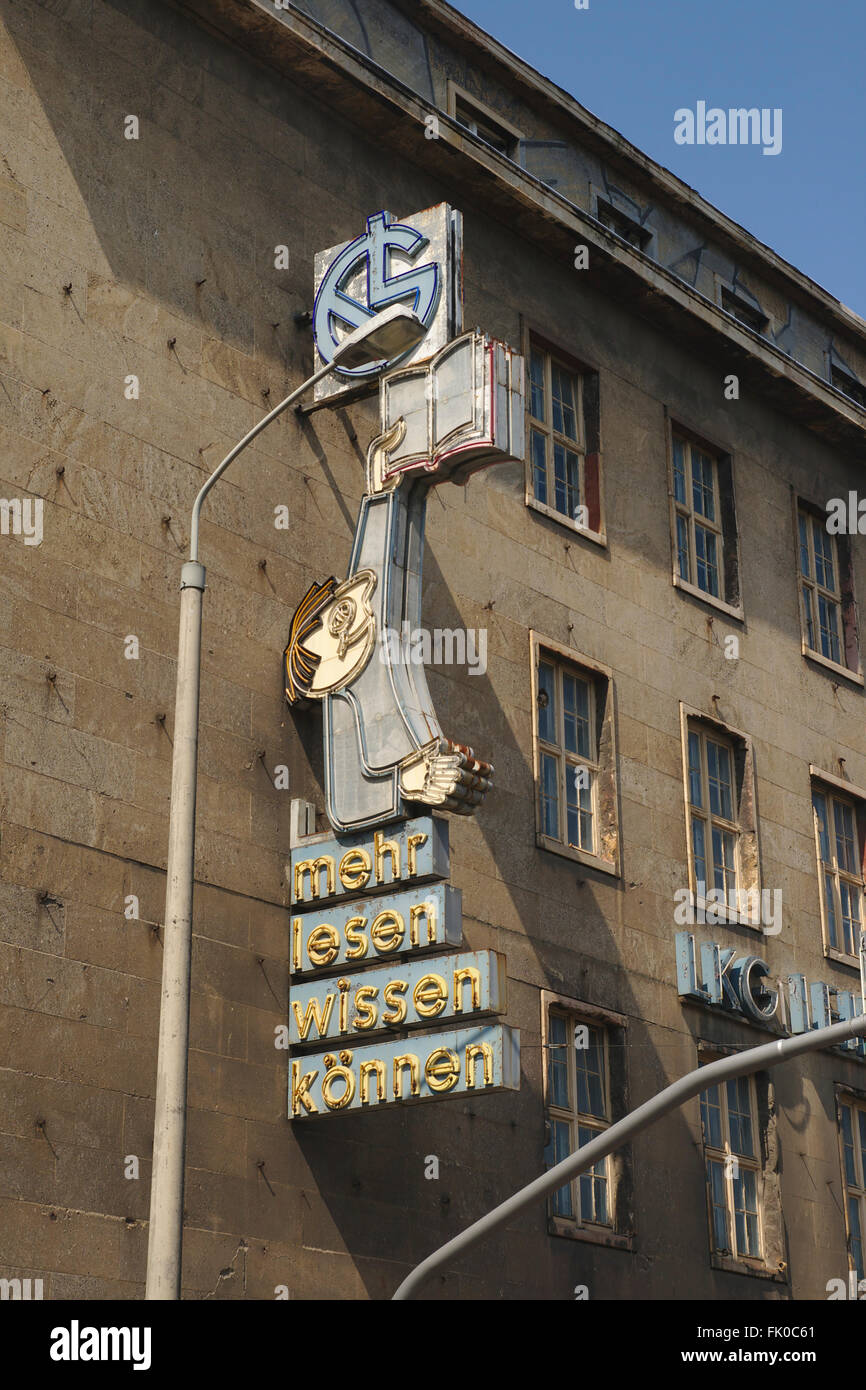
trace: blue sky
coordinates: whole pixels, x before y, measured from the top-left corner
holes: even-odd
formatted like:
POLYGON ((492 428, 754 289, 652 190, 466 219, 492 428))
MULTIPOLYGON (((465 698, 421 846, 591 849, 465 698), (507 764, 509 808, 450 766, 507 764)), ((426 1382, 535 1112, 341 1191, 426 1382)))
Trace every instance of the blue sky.
POLYGON ((589 109, 860 315, 866 316, 866 3, 855 0, 589 0, 589 10, 575 11, 574 0, 456 0, 456 7, 589 109), (678 145, 673 139, 675 109, 695 106, 700 99, 710 107, 782 108, 782 150, 777 156, 764 156, 760 146, 678 145))

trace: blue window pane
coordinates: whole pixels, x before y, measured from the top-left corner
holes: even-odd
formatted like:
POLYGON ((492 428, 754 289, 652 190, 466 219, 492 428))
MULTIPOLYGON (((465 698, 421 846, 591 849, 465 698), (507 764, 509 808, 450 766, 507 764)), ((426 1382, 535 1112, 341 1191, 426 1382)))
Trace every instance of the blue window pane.
POLYGON ((735 852, 735 836, 713 825, 712 830, 713 864, 713 886, 727 894, 736 889, 735 852))
POLYGON ((692 829, 693 851, 696 885, 697 892, 701 895, 705 894, 707 885, 707 872, 704 822, 696 817, 692 817, 692 829))
POLYGON ((532 351, 530 355, 530 409, 532 417, 541 422, 545 422, 546 418, 545 405, 544 360, 543 354, 537 351, 532 351))
POLYGON ((564 673, 563 678, 563 710, 565 746, 567 751, 591 758, 592 754, 590 734, 590 697, 588 683, 564 673))
POLYGON ((721 1111, 721 1104, 718 1086, 713 1085, 700 1095, 702 1125, 705 1144, 711 1147, 719 1148, 723 1146, 721 1111))
POLYGON ((754 1158, 754 1149, 750 1094, 747 1077, 727 1082, 727 1098, 731 1148, 734 1154, 754 1158))
POLYGON ((840 879, 840 901, 842 922, 843 950, 853 956, 858 954, 860 922, 859 909, 860 890, 840 879))
POLYGON ((833 554, 832 538, 816 520, 813 526, 813 538, 815 558, 815 577, 818 583, 823 587, 830 590, 835 590, 835 570, 833 554))
POLYGON ((687 581, 690 579, 689 566, 689 547, 688 524, 685 518, 678 514, 676 519, 677 537, 677 562, 679 577, 687 581))
POLYGON ((836 852, 839 867, 843 870, 853 874, 858 872, 855 853, 855 838, 853 812, 851 807, 834 799, 833 805, 836 852))
POLYGON ((730 757, 729 750, 707 738, 706 744, 707 754, 708 784, 711 813, 729 820, 733 820, 733 808, 730 757))
POLYGON ((604 1043, 602 1031, 590 1027, 587 1031, 588 1047, 575 1047, 575 1061, 578 1092, 578 1112, 606 1119, 604 1072, 604 1043))
POLYGON ((702 807, 702 795, 700 745, 699 735, 689 731, 688 738, 688 762, 690 799, 691 805, 699 808, 702 807))
POLYGON ((814 791, 812 800, 818 824, 820 857, 823 863, 830 863, 830 848, 826 799, 823 794, 814 791))
POLYGON ((693 447, 691 452, 692 457, 693 504, 695 513, 711 521, 715 521, 714 474, 713 461, 703 452, 693 447))
POLYGON ((574 520, 577 516, 577 511, 580 504, 579 483, 579 459, 577 455, 560 444, 554 443, 554 476, 555 494, 554 503, 556 510, 574 520))
MULTIPOLYGON (((600 1158, 590 1170, 579 1178, 580 1213, 581 1220, 602 1225, 608 1224, 607 1207, 607 1158, 600 1158)), ((598 1131, 586 1126, 578 1126, 578 1147, 582 1148, 599 1136, 598 1131)))
POLYGON ((562 368, 553 363, 551 369, 553 420, 553 426, 556 431, 575 441, 578 439, 576 409, 576 384, 574 378, 562 368))
POLYGON ((800 512, 798 519, 800 566, 802 575, 811 579, 811 567, 809 555, 807 522, 805 517, 800 512))
POLYGON ((557 743, 556 680, 554 667, 547 662, 540 662, 538 669, 538 694, 537 698, 538 716, 538 737, 550 743, 557 743))
POLYGON ((542 833, 553 838, 559 838, 559 790, 558 783, 559 777, 557 760, 549 755, 542 753, 541 759, 540 811, 541 815, 542 833))
POLYGON ((673 443, 674 494, 676 500, 682 504, 686 503, 685 465, 683 441, 675 437, 673 443))
POLYGON ((838 606, 819 593, 817 597, 820 646, 821 654, 840 665, 840 650, 838 630, 838 606))
POLYGON ((752 1257, 758 1257, 759 1253, 757 1210, 757 1176, 754 1170, 740 1167, 737 1177, 733 1178, 733 1189, 736 1236, 736 1254, 752 1257))
POLYGON ((546 443, 545 438, 539 431, 531 430, 530 438, 533 475, 533 487, 536 500, 547 505, 548 499, 546 459, 546 443))
POLYGON ((825 892, 825 902, 830 943, 835 949, 839 949, 837 918, 835 900, 835 886, 833 874, 828 872, 824 874, 825 892))
POLYGON ((721 1252, 730 1252, 730 1243, 728 1228, 728 1215, 725 1185, 724 1165, 718 1160, 710 1158, 707 1162, 707 1176, 710 1195, 714 1249, 721 1252))
POLYGON ((549 1055, 549 1087, 551 1104, 565 1109, 569 1107, 567 1050, 568 1046, 568 1023, 561 1015, 551 1014, 550 1018, 549 1055))
POLYGON ((588 769, 569 766, 566 769, 566 800, 568 843, 578 848, 593 852, 593 822, 592 789, 588 769))
MULTIPOLYGON (((568 1157, 571 1151, 570 1136, 570 1125, 566 1122, 555 1118, 550 1120, 550 1141, 545 1152, 545 1165, 549 1168, 568 1157)), ((566 1217, 574 1217, 571 1183, 568 1182, 553 1195, 552 1206, 555 1214, 566 1217)))
POLYGON ((695 528, 696 574, 698 587, 714 596, 719 597, 719 579, 717 555, 717 538, 715 534, 696 524, 695 528))
POLYGON ((812 592, 810 588, 804 585, 802 589, 805 619, 806 625, 806 638, 808 647, 812 650, 817 650, 814 631, 814 622, 812 604, 812 592))
POLYGON ((860 1200, 851 1195, 848 1200, 849 1234, 849 1249, 855 1269, 857 1273, 858 1281, 864 1277, 863 1250, 860 1209, 860 1200))
POLYGON ((846 1182, 853 1186, 857 1184, 855 1150, 852 1123, 851 1107, 844 1103, 841 1107, 841 1124, 846 1182))

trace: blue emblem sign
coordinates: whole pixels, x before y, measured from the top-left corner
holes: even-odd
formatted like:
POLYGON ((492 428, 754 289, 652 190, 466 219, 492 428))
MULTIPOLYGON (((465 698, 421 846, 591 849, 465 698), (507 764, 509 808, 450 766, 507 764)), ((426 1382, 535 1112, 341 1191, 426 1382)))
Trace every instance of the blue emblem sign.
MULTIPOLYGON (((428 331, 424 339, 399 361, 409 364, 427 360, 462 329, 461 279, 462 231, 460 214, 443 204, 402 219, 382 210, 368 217, 365 230, 353 240, 315 255, 315 298, 313 324, 317 368, 333 360, 334 351, 342 338, 379 312, 396 303, 406 304, 420 319, 428 331)), ((396 359, 353 369, 340 368, 316 386, 316 400, 345 392, 395 364, 396 359)))
MULTIPOLYGON (((441 287, 441 269, 435 262, 423 262, 422 252, 429 247, 429 240, 411 226, 389 220, 389 213, 379 212, 367 219, 367 230, 343 249, 330 265, 318 290, 314 312, 314 330, 318 351, 324 363, 330 361, 341 337, 395 302, 405 303, 429 327, 438 305, 441 287), (347 292, 347 287, 361 270, 365 285, 364 302, 347 292), (412 268, 394 271, 395 251, 412 264, 412 268), (337 336, 338 324, 344 332, 337 336)), ((372 375, 382 370, 383 362, 361 368, 341 370, 347 377, 372 375)))

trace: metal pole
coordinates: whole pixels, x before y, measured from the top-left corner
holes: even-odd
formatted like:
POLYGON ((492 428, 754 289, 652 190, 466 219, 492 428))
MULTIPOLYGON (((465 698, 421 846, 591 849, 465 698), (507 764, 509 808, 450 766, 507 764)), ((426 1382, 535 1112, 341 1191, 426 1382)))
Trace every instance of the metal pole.
POLYGON ((205 569, 198 561, 199 522, 202 503, 213 485, 248 444, 294 401, 334 368, 331 363, 320 369, 255 425, 222 461, 200 489, 193 507, 190 531, 190 560, 182 566, 180 616, 165 911, 164 941, 146 1287, 147 1300, 178 1300, 181 1292, 181 1276, 193 891, 202 617, 205 569))
POLYGON ((147 1268, 146 1299, 174 1300, 180 1297, 186 1115, 191 943, 200 672, 202 598, 205 585, 205 568, 193 560, 182 567, 181 603, 165 914, 164 941, 147 1268))
POLYGON ((393 1295, 393 1300, 402 1301, 412 1299, 431 1275, 507 1222, 526 1207, 562 1186, 564 1182, 581 1174, 640 1132, 711 1085, 771 1067, 804 1053, 839 1044, 853 1037, 866 1035, 866 1013, 837 1024, 751 1048, 694 1070, 670 1085, 583 1147, 509 1198, 430 1255, 407 1276, 393 1295))

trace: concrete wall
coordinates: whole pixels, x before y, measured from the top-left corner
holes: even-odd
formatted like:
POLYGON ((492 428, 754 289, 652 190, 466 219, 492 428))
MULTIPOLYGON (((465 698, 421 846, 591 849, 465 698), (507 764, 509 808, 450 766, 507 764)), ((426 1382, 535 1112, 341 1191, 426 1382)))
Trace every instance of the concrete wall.
MULTIPOLYGON (((421 1256, 541 1170, 543 1142, 540 989, 547 988, 628 1015, 630 1101, 638 1103, 697 1062, 695 1040, 762 1042, 761 1031, 681 1005, 676 994, 672 892, 687 883, 678 700, 723 717, 755 738, 764 885, 785 890, 785 930, 765 944, 772 969, 851 984, 852 973, 822 957, 807 772, 810 760, 866 785, 861 691, 808 665, 800 655, 789 488, 828 498, 858 484, 845 460, 749 396, 723 400, 724 360, 698 361, 593 290, 592 278, 556 268, 465 200, 466 320, 518 343, 523 321, 599 367, 608 548, 602 550, 525 507, 520 464, 442 491, 429 507, 425 610, 429 626, 488 628, 489 678, 434 668, 429 679, 445 728, 496 763, 496 787, 478 819, 452 826, 452 881, 463 890, 467 944, 505 950, 511 982, 508 1022, 521 1028, 524 1075, 520 1093, 289 1127, 285 1056, 272 1043, 287 1010, 288 912, 284 874, 291 795, 322 802, 319 717, 291 715, 283 702, 280 658, 293 608, 310 583, 346 566, 376 404, 280 420, 240 461, 207 503, 202 539, 206 592, 184 1284, 187 1298, 271 1298, 282 1283, 294 1298, 385 1297, 421 1256), (618 882, 536 849, 531 764, 530 627, 614 669, 620 761, 622 877, 618 882), (702 606, 671 587, 664 406, 734 452, 745 612, 740 662, 725 661, 702 606), (288 765, 291 791, 275 791, 269 773, 288 765), (276 505, 289 505, 290 531, 274 529, 276 505), (440 1157, 440 1180, 423 1178, 428 1154, 440 1157)), ((169 7, 140 0, 77 0, 62 6, 3 0, 0 117, 11 136, 0 180, 2 495, 45 498, 45 539, 39 548, 2 536, 0 644, 3 757, 0 890, 0 1275, 45 1277, 47 1297, 141 1297, 145 1270, 179 575, 192 500, 206 473, 261 414, 312 368, 311 335, 292 316, 311 306, 313 252, 357 233, 371 209, 407 212, 448 198, 450 189, 335 119, 307 93, 227 46, 169 7), (274 269, 275 245, 290 246, 289 271, 274 269), (123 139, 127 115, 139 116, 140 139, 123 139), (138 1180, 123 1177, 127 1155, 140 1159, 138 1180), (125 398, 127 375, 139 377, 140 399, 125 398), (125 658, 127 636, 139 637, 139 659, 125 658), (139 920, 123 915, 129 895, 139 898, 139 920)), ((863 1084, 863 1064, 825 1054, 777 1076, 783 1202, 789 1243, 790 1287, 710 1269, 697 1102, 634 1144, 635 1254, 549 1236, 541 1208, 483 1246, 430 1292, 437 1297, 571 1298, 579 1282, 595 1297, 818 1297, 846 1268, 832 1084, 863 1084)))

